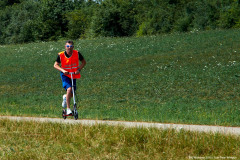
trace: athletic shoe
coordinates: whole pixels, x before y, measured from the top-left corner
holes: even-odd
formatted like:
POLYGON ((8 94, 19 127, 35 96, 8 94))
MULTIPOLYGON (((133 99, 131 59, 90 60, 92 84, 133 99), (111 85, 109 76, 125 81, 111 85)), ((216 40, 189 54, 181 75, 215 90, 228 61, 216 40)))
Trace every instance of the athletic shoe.
POLYGON ((64 94, 63 97, 62 107, 65 108, 67 107, 66 96, 66 94, 64 94))
POLYGON ((72 113, 71 109, 69 107, 67 110, 67 115, 71 115, 72 113))

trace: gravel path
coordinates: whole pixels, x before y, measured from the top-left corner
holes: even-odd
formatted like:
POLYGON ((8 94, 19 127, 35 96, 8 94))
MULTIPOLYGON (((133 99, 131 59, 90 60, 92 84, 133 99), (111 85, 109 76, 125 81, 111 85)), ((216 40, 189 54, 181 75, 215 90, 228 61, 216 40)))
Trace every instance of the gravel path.
POLYGON ((0 116, 0 119, 7 119, 17 121, 28 121, 47 122, 59 123, 72 124, 93 125, 99 124, 103 124, 115 126, 135 127, 142 127, 147 128, 152 127, 162 129, 174 129, 178 130, 178 131, 182 129, 191 131, 206 132, 218 133, 225 134, 240 135, 240 127, 231 127, 217 126, 197 125, 176 124, 153 123, 143 122, 136 122, 120 121, 116 121, 96 120, 85 120, 83 119, 75 120, 71 118, 66 119, 66 120, 58 118, 48 118, 30 117, 26 117, 6 116, 0 116))

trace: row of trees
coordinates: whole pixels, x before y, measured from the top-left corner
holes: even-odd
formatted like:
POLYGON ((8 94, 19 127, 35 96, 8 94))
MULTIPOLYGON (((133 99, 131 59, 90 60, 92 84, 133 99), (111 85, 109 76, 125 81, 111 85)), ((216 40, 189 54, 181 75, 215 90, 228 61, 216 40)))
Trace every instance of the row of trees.
POLYGON ((73 39, 94 37, 103 36, 136 36, 151 35, 174 32, 185 32, 195 30, 205 30, 221 28, 225 29, 230 28, 240 28, 240 0, 152 0, 67 0, 0 0, 0 43, 21 43, 39 41, 55 40, 65 37, 73 39))

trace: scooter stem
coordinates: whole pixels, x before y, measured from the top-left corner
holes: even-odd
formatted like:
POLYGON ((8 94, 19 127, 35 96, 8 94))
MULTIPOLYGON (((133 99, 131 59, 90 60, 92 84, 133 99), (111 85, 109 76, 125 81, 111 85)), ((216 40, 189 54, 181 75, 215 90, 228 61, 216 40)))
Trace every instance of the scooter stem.
POLYGON ((76 103, 75 98, 75 94, 73 80, 73 72, 70 72, 71 76, 72 86, 73 96, 74 106, 76 103))

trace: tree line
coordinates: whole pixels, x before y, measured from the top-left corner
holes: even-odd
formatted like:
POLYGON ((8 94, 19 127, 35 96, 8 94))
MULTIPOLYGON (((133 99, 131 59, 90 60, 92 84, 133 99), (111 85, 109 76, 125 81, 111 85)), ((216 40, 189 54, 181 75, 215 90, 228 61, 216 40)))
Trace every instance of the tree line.
POLYGON ((183 32, 219 29, 240 28, 240 0, 0 0, 0 43, 4 44, 56 40, 63 38, 77 39, 82 38, 105 37, 115 37, 138 36, 152 35, 175 32, 183 32))

